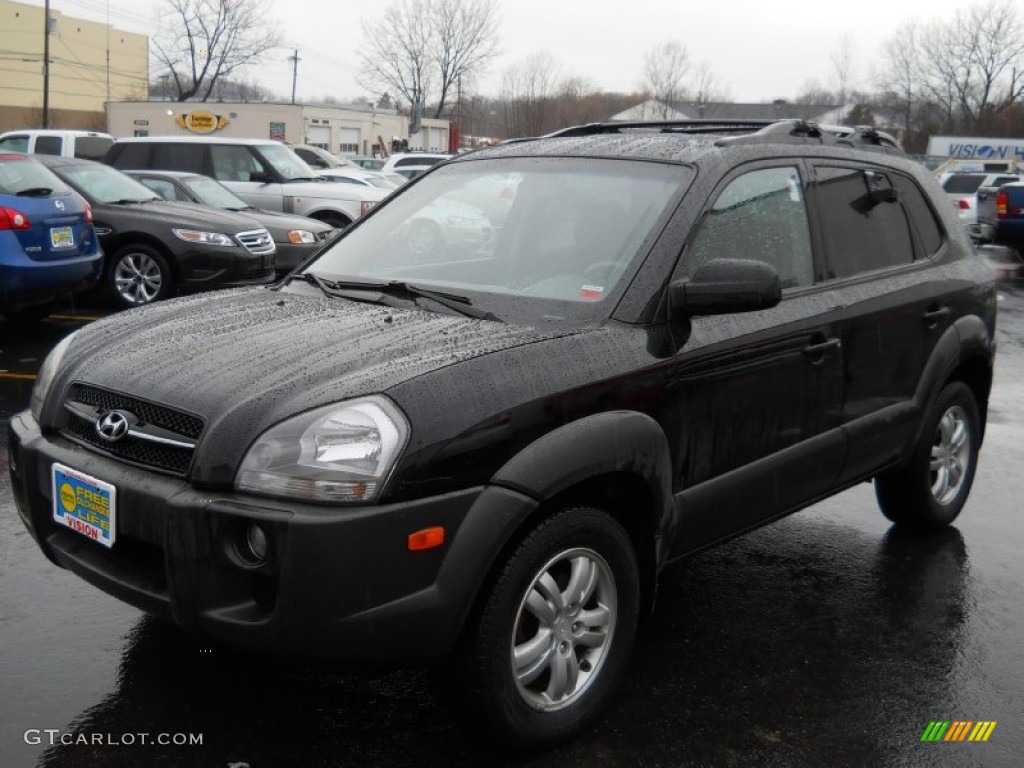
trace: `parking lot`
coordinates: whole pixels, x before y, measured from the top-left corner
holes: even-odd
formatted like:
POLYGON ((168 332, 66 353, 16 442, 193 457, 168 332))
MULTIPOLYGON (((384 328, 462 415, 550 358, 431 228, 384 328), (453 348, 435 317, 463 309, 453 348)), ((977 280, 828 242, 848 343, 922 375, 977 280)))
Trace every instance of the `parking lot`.
MULTIPOLYGON (((997 363, 985 444, 972 496, 956 526, 923 539, 899 535, 878 512, 871 486, 863 485, 665 572, 654 617, 643 628, 620 696, 593 731, 552 754, 512 759, 463 729, 447 712, 429 675, 422 672, 355 673, 330 670, 295 659, 272 659, 205 642, 126 606, 47 562, 27 535, 13 507, 5 454, 0 452, 0 685, 0 766, 181 765, 233 766, 530 765, 544 766, 811 765, 1016 766, 1024 752, 1024 632, 1022 536, 1024 401, 1024 290, 1008 281, 1001 289, 997 363), (930 721, 996 721, 986 743, 922 743, 930 721), (202 744, 175 745, 198 734, 202 744)), ((0 424, 27 404, 34 373, 47 352, 63 335, 106 312, 100 306, 70 305, 31 331, 15 331, 0 320, 0 424)))

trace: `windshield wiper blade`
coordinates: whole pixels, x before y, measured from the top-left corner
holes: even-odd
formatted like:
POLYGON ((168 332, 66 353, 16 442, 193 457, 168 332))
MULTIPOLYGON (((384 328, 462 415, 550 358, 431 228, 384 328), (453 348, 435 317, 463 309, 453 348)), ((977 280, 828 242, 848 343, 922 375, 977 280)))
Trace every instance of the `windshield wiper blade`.
POLYGON ((146 200, 134 199, 121 199, 107 202, 108 204, 117 205, 121 205, 140 204, 144 202, 148 202, 158 198, 151 198, 146 200))
POLYGON ((22 190, 16 193, 16 196, 37 197, 42 197, 49 196, 53 192, 52 188, 44 187, 34 187, 22 190))
POLYGON ((407 300, 414 300, 418 298, 426 298, 467 317, 488 320, 500 320, 492 313, 474 306, 468 297, 428 289, 400 281, 371 281, 329 280, 310 273, 303 273, 300 277, 308 282, 312 281, 329 295, 338 295, 333 292, 349 290, 377 292, 384 295, 407 300))

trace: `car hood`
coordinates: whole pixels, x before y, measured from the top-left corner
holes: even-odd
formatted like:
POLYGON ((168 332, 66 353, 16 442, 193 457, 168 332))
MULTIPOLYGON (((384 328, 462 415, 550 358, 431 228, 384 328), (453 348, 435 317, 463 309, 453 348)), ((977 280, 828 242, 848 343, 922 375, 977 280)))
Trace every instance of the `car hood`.
POLYGON ((287 232, 294 230, 303 230, 315 233, 330 231, 334 228, 320 221, 302 216, 253 208, 238 212, 257 221, 270 232, 275 242, 288 243, 287 232))
POLYGON ((165 224, 169 227, 193 229, 221 232, 230 234, 264 228, 255 218, 246 214, 219 210, 191 203, 158 200, 144 203, 116 205, 104 203, 93 203, 94 217, 101 223, 110 223, 117 229, 124 229, 128 221, 148 222, 152 224, 165 224))
MULTIPOLYGON (((197 482, 228 483, 249 444, 268 427, 299 412, 365 394, 382 393, 417 376, 501 350, 576 333, 573 329, 546 330, 412 309, 400 309, 334 298, 288 294, 262 289, 243 289, 156 303, 109 317, 81 330, 68 349, 53 391, 62 393, 73 380, 108 389, 202 416, 206 423, 191 477, 197 482)), ((60 404, 50 402, 45 417, 55 419, 60 404)))

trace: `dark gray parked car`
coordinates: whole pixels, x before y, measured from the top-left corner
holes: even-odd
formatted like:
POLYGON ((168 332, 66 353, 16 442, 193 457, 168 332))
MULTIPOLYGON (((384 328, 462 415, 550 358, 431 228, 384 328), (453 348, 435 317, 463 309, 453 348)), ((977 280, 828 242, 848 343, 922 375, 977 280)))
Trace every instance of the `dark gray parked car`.
POLYGON ((251 206, 226 187, 210 177, 187 172, 150 170, 142 171, 123 171, 142 183, 164 199, 196 203, 218 209, 246 214, 259 222, 269 231, 277 247, 275 268, 279 274, 287 273, 319 249, 339 231, 324 222, 301 216, 264 210, 251 206))

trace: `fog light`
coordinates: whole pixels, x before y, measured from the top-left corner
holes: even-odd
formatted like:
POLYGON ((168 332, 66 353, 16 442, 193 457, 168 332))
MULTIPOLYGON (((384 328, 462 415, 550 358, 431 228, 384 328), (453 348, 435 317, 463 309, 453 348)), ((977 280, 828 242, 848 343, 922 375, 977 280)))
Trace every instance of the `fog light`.
POLYGON ((269 547, 267 536, 263 529, 257 523, 250 523, 245 528, 239 542, 239 553, 243 560, 254 565, 264 562, 267 556, 269 547))

